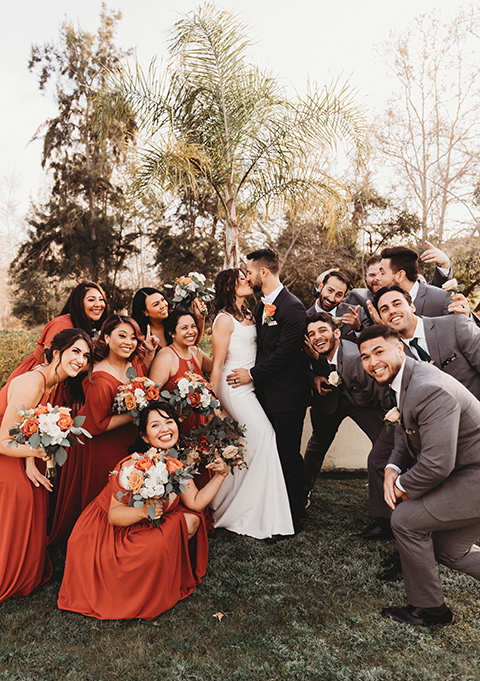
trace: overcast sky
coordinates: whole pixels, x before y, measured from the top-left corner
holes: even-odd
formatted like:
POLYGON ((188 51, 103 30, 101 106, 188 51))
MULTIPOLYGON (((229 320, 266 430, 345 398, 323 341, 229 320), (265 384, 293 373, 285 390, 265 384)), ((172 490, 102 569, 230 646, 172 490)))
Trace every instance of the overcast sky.
MULTIPOLYGON (((392 88, 379 47, 392 30, 401 31, 420 13, 441 7, 443 17, 447 19, 459 8, 456 0, 304 0, 219 0, 216 5, 240 14, 249 27, 249 34, 256 43, 251 52, 258 64, 269 69, 286 83, 303 92, 308 79, 319 84, 328 83, 334 78, 347 79, 359 89, 358 101, 370 109, 381 108, 392 88)), ((86 30, 96 33, 102 0, 12 0, 3 6, 0 33, 2 56, 0 63, 0 83, 2 94, 0 141, 0 179, 5 186, 5 178, 15 177, 18 183, 16 194, 21 210, 26 210, 30 199, 37 200, 44 176, 40 167, 41 141, 28 144, 40 124, 55 114, 54 100, 40 92, 35 76, 28 71, 27 65, 32 43, 41 44, 58 40, 59 28, 65 16, 86 30)), ((140 62, 146 66, 154 55, 164 55, 167 30, 180 16, 201 4, 192 0, 108 0, 107 7, 122 11, 116 44, 123 48, 136 48, 140 62)))

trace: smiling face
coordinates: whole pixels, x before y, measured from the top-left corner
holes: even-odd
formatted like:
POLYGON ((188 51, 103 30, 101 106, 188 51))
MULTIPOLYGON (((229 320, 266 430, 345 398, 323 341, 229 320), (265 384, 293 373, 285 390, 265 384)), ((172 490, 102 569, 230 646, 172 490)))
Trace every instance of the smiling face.
POLYGON ((94 288, 87 289, 83 300, 84 310, 87 317, 91 322, 96 322, 101 318, 106 306, 105 298, 101 292, 94 288))
POLYGON ((174 419, 165 412, 153 410, 149 412, 146 427, 146 432, 143 438, 146 442, 157 449, 168 450, 177 443, 179 435, 178 427, 174 419))
POLYGON ((415 308, 413 304, 409 304, 403 295, 397 291, 390 291, 385 293, 379 298, 378 305, 378 311, 383 322, 397 331, 404 338, 413 338, 416 326, 415 308))
POLYGON ((326 311, 329 312, 335 308, 345 297, 347 291, 347 287, 346 283, 334 276, 330 276, 327 281, 323 285, 320 291, 318 301, 321 308, 326 311))
POLYGON ((168 304, 162 294, 158 293, 154 293, 145 297, 145 309, 144 313, 151 321, 163 321, 168 315, 168 304))
POLYGON ((114 328, 110 335, 105 335, 105 341, 109 349, 109 354, 124 360, 129 359, 137 347, 138 343, 134 328, 130 324, 122 322, 114 328))
POLYGON ((240 298, 247 297, 253 293, 253 289, 247 278, 243 273, 244 272, 239 272, 236 284, 235 291, 236 296, 240 298))
POLYGON ((65 373, 67 377, 74 377, 83 371, 86 371, 90 360, 90 348, 84 339, 77 339, 72 345, 61 353, 57 350, 52 354, 58 363, 57 368, 57 373, 59 369, 65 373))
POLYGON ((198 335, 198 329, 195 321, 191 315, 183 315, 178 318, 175 330, 172 334, 172 338, 173 342, 180 347, 190 347, 195 345, 198 335))
POLYGON ((333 329, 328 323, 321 321, 308 323, 307 330, 307 335, 310 341, 319 354, 327 356, 330 358, 334 355, 335 351, 338 346, 341 333, 339 329, 333 329))
POLYGON ((360 352, 363 367, 367 374, 375 380, 381 385, 391 384, 400 370, 405 357, 403 343, 394 339, 385 339, 381 337, 377 337, 361 343, 360 352))

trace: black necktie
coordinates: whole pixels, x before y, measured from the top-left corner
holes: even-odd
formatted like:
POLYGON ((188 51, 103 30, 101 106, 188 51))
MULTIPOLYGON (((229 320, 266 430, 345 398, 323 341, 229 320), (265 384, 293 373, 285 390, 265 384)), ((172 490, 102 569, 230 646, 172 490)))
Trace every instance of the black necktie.
POLYGON ((389 392, 391 404, 391 408, 397 407, 397 402, 395 390, 390 387, 389 388, 389 392))
POLYGON ((336 364, 329 362, 329 367, 331 372, 333 372, 337 370, 336 364))
POLYGON ((413 338, 410 342, 410 346, 413 346, 416 350, 421 361, 427 362, 431 362, 431 358, 429 354, 420 346, 418 338, 413 338))

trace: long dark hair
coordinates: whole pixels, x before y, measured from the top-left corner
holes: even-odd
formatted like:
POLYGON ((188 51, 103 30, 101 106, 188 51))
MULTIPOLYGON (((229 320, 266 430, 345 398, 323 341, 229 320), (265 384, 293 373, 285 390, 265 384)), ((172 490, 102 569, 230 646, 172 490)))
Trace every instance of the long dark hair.
POLYGON ((147 297, 155 293, 158 293, 166 299, 163 293, 159 289, 151 287, 143 287, 136 292, 133 299, 131 316, 138 324, 143 335, 146 335, 147 331, 148 317, 146 314, 146 309, 145 302, 147 297))
MULTIPOLYGON (((84 300, 88 289, 96 289, 106 299, 105 293, 99 284, 92 282, 83 282, 75 287, 71 292, 63 308, 59 315, 64 315, 69 314, 72 320, 74 327, 82 329, 88 333, 92 331, 93 326, 92 322, 86 315, 84 307, 84 300)), ((99 329, 109 314, 106 307, 100 319, 94 324, 99 329)))
MULTIPOLYGON (((49 365, 54 359, 54 351, 58 351, 60 356, 55 366, 55 375, 57 375, 57 369, 61 362, 63 353, 72 346, 79 339, 85 341, 90 351, 90 357, 87 369, 87 375, 90 382, 92 382, 92 374, 94 358, 94 352, 93 341, 85 330, 77 328, 71 329, 64 329, 54 336, 49 347, 44 350, 44 358, 49 365)), ((82 386, 82 382, 84 377, 83 373, 74 377, 69 377, 64 381, 67 385, 73 407, 74 413, 80 408, 84 401, 84 395, 82 386)))
POLYGON ((229 313, 236 319, 241 322, 245 319, 252 319, 252 313, 244 302, 240 312, 235 304, 236 300, 236 296, 235 291, 241 274, 244 274, 242 270, 238 268, 231 268, 222 271, 217 274, 214 284, 215 293, 215 297, 212 303, 212 316, 216 315, 221 311, 225 311, 229 313))
POLYGON ((198 322, 194 314, 188 310, 180 308, 177 308, 171 312, 164 322, 164 328, 165 336, 168 345, 171 345, 173 341, 173 334, 174 334, 180 318, 184 316, 190 316, 193 320, 197 329, 197 333, 199 331, 198 326, 198 322))
POLYGON ((97 362, 106 358, 110 352, 104 336, 110 335, 114 329, 123 323, 128 324, 133 328, 137 341, 137 346, 130 357, 131 362, 135 356, 141 360, 145 356, 144 337, 136 321, 132 318, 128 316, 113 314, 108 317, 103 324, 101 329, 99 338, 95 341, 94 348, 94 357, 97 362))
POLYGON ((152 446, 141 437, 146 435, 146 430, 149 413, 152 411, 156 411, 162 413, 168 417, 174 419, 179 431, 179 440, 180 438, 180 424, 176 410, 169 402, 163 401, 149 403, 140 413, 139 420, 139 434, 135 442, 128 447, 128 453, 132 454, 136 452, 141 453, 145 453, 152 446))

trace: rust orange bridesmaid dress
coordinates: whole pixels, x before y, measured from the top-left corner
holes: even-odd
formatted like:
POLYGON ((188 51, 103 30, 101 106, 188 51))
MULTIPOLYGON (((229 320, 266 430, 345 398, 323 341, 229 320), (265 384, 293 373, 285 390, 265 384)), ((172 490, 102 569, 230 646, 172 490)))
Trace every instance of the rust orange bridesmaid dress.
MULTIPOLYGON (((111 497, 117 498, 117 492, 122 489, 118 480, 118 475, 114 473, 110 477, 107 485, 83 512, 75 526, 68 543, 64 578, 59 592, 58 607, 102 620, 115 619, 154 618, 172 607, 180 600, 191 594, 206 572, 208 557, 208 545, 205 525, 202 513, 196 513, 201 521, 198 531, 189 542, 184 512, 194 513, 183 506, 177 498, 172 506, 162 515, 163 521, 159 528, 154 528, 146 519, 128 527, 113 526, 107 521, 111 497)), ((118 472, 122 463, 130 457, 125 457, 114 469, 118 472)), ((127 504, 128 498, 124 497, 123 502, 127 504)))

